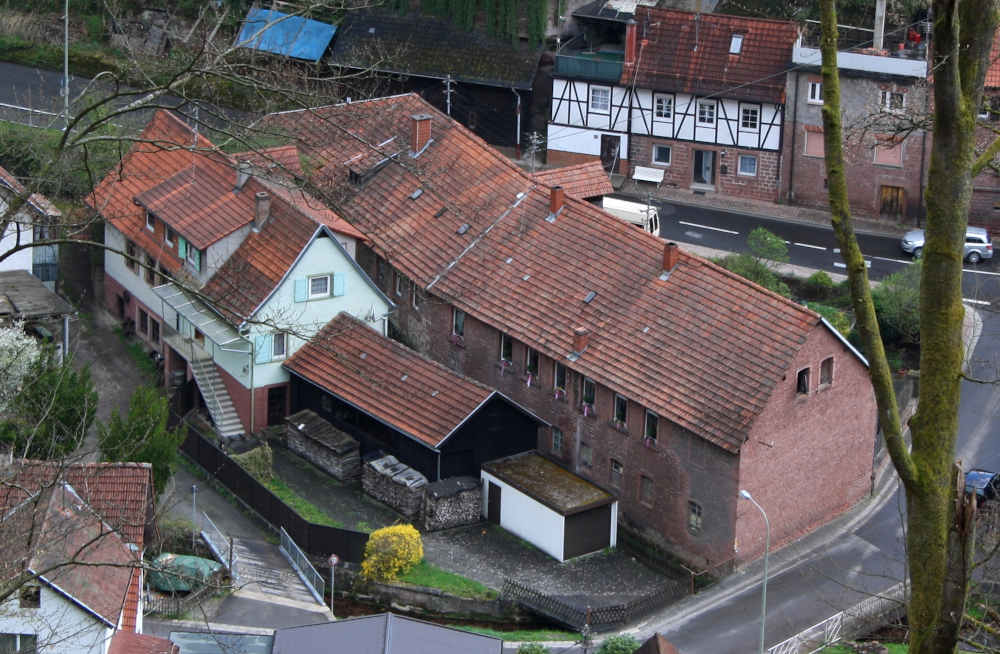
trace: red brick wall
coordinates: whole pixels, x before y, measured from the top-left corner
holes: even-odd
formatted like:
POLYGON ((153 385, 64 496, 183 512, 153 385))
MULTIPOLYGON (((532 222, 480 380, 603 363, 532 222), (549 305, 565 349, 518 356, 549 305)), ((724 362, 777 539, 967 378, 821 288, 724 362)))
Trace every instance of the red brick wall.
MULTIPOLYGON (((974 179, 972 196, 968 221, 970 225, 986 227, 994 237, 1000 236, 1000 209, 996 208, 1000 205, 1000 175, 988 168, 974 179)), ((981 148, 985 148, 997 135, 983 127, 978 127, 977 132, 977 142, 981 148)))
MULTIPOLYGON (((817 326, 795 358, 784 379, 775 388, 764 411, 755 421, 740 456, 740 488, 748 490, 766 511, 772 527, 772 548, 789 542, 852 506, 870 491, 872 464, 876 436, 877 412, 867 370, 845 346, 822 326, 817 326), (834 360, 833 383, 820 389, 821 360, 831 356, 834 360), (807 397, 796 393, 797 371, 810 367, 810 392, 807 397)), ((736 529, 739 559, 747 561, 763 553, 764 523, 757 509, 749 501, 739 500, 736 529)))
POLYGON ((643 136, 633 136, 630 142, 630 160, 636 165, 658 168, 665 170, 664 184, 686 189, 693 183, 693 166, 694 150, 707 150, 715 152, 716 193, 726 195, 772 202, 777 199, 780 156, 778 152, 706 144, 643 136), (738 157, 742 154, 757 157, 757 176, 738 176, 738 157), (655 144, 668 145, 671 149, 671 165, 663 166, 652 163, 652 149, 655 144), (722 172, 724 166, 727 172, 722 172))
MULTIPOLYGON (((216 364, 216 368, 220 375, 233 403, 239 418, 245 430, 250 434, 251 426, 250 418, 251 412, 251 392, 221 367, 216 364)), ((253 430, 258 431, 267 426, 267 399, 269 388, 288 387, 288 383, 280 383, 256 388, 253 392, 253 411, 254 417, 253 430)), ((286 398, 285 415, 287 415, 290 398, 290 393, 286 391, 286 398)))
POLYGON ((546 155, 546 162, 549 166, 556 167, 560 167, 584 163, 588 163, 594 161, 599 161, 600 157, 592 155, 548 149, 546 155))

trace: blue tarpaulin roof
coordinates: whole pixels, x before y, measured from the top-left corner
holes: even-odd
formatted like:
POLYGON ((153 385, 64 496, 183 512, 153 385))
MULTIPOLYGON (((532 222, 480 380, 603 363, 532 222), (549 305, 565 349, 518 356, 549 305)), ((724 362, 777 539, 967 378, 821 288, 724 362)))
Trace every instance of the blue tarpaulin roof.
POLYGON ((987 487, 998 473, 981 470, 970 470, 965 477, 965 490, 967 493, 976 492, 976 495, 983 496, 987 487))
POLYGON ((298 16, 293 16, 272 10, 253 8, 248 13, 236 42, 246 47, 314 62, 320 59, 330 43, 336 30, 335 26, 298 16))

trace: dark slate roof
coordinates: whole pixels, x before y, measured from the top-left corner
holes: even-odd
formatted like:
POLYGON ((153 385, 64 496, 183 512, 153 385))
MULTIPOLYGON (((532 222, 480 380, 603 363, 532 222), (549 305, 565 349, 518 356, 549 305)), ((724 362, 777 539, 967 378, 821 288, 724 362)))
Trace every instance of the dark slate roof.
POLYGON ((287 417, 286 420, 290 426, 294 427, 303 436, 322 444, 329 448, 339 455, 359 448, 358 442, 353 438, 327 421, 311 410, 305 409, 287 417))
POLYGON ((457 654, 501 654, 503 643, 501 639, 476 634, 388 613, 297 627, 279 629, 275 632, 273 654, 326 654, 333 651, 357 654, 438 654, 450 652, 457 654), (337 647, 331 649, 333 642, 337 647))
POLYGON ((251 8, 237 38, 237 43, 248 42, 244 47, 305 60, 316 62, 322 57, 334 35, 336 27, 328 24, 298 16, 293 16, 277 11, 258 8, 251 8))
POLYGON ((349 11, 334 41, 331 56, 332 63, 355 68, 372 67, 378 71, 444 79, 449 73, 456 81, 530 90, 539 61, 540 50, 512 46, 509 40, 491 37, 477 31, 467 31, 449 21, 414 13, 403 15, 380 9, 349 11))
POLYGON ((41 280, 24 270, 0 271, 0 316, 8 313, 27 320, 74 313, 74 309, 66 300, 47 288, 41 280))

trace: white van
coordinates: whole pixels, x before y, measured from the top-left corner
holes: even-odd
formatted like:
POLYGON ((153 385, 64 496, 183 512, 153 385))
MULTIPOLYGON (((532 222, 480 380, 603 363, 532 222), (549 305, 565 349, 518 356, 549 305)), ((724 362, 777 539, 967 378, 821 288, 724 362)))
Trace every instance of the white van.
POLYGON ((602 200, 602 208, 608 213, 640 228, 656 236, 660 236, 660 229, 658 211, 657 206, 649 206, 644 203, 628 201, 605 196, 602 200))

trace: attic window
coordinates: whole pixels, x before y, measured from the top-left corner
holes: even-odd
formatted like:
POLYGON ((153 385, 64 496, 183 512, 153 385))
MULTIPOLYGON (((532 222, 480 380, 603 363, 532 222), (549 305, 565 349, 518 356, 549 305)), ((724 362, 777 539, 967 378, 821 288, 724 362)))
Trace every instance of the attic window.
POLYGON ((439 393, 439 391, 437 390, 435 390, 430 393, 431 397, 436 397, 439 393))
POLYGON ((20 589, 19 604, 19 608, 40 608, 40 586, 36 585, 25 585, 20 589))
POLYGON ((447 210, 447 207, 442 207, 434 214, 434 218, 439 218, 445 214, 447 210))
POLYGON ((408 374, 403 374, 400 378, 401 381, 406 381, 408 378, 408 374))
POLYGON ((422 188, 418 188, 412 192, 409 196, 411 200, 415 200, 421 196, 423 192, 422 188))
POLYGON ((583 301, 588 304, 592 302, 592 300, 596 297, 597 293, 594 291, 590 291, 585 297, 583 301))
POLYGON ((741 52, 744 35, 740 34, 733 34, 731 37, 730 47, 729 50, 729 54, 739 55, 741 52))
POLYGON ((463 223, 457 230, 457 234, 462 235, 463 235, 469 231, 470 225, 466 223, 463 223))

